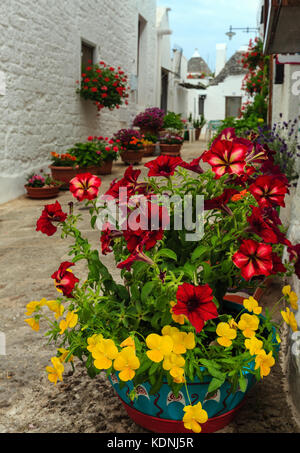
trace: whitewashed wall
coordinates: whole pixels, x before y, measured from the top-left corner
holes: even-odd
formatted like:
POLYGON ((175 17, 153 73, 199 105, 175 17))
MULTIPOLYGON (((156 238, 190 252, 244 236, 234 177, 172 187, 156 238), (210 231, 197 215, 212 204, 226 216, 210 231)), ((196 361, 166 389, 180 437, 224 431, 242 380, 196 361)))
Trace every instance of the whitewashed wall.
POLYGON ((242 103, 246 101, 247 97, 245 96, 245 92, 241 90, 242 83, 244 76, 229 76, 223 81, 225 82, 213 86, 209 86, 206 91, 207 98, 206 98, 204 106, 204 116, 207 121, 216 120, 221 120, 225 119, 226 111, 226 96, 242 96, 242 103))
POLYGON ((141 107, 136 105, 137 96, 132 92, 130 105, 117 111, 102 113, 98 119, 95 108, 90 102, 82 100, 76 93, 76 80, 80 79, 81 67, 81 39, 96 46, 97 58, 102 59, 112 66, 121 66, 129 76, 137 74, 138 14, 148 21, 144 42, 143 102, 146 106, 155 104, 156 46, 156 0, 67 0, 63 1, 49 0, 2 0, 0 4, 0 74, 6 81, 0 85, 0 204, 24 193, 25 176, 32 171, 47 167, 50 151, 63 152, 77 141, 84 141, 90 135, 99 134, 111 134, 120 128, 127 126, 134 115, 141 107))

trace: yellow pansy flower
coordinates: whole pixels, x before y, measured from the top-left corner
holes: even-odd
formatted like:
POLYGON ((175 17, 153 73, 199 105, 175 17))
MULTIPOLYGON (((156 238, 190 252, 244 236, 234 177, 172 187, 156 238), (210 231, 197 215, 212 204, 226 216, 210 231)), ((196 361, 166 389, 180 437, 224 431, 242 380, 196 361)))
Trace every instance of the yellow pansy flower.
POLYGON ((165 336, 167 335, 171 337, 173 341, 173 352, 176 354, 185 354, 187 349, 194 349, 195 347, 195 337, 193 333, 180 332, 176 327, 166 326, 162 329, 162 335, 165 336))
POLYGON ((61 382, 63 380, 62 376, 63 370, 64 372, 64 367, 61 362, 59 358, 55 357, 54 356, 51 360, 53 367, 49 366, 46 367, 46 371, 48 372, 48 380, 56 385, 58 378, 61 382))
POLYGON ((262 310, 262 307, 259 307, 257 300, 256 300, 251 296, 250 295, 249 299, 244 299, 243 304, 246 309, 250 312, 252 312, 256 315, 257 315, 261 314, 262 310))
POLYGON ((220 322, 217 327, 216 332, 219 338, 217 338, 217 342, 222 346, 226 347, 230 347, 232 344, 232 340, 236 338, 237 334, 236 330, 233 328, 231 328, 229 324, 224 322, 220 322))
POLYGON ((245 313, 241 316, 239 323, 238 321, 238 327, 246 338, 251 338, 255 336, 255 331, 258 329, 259 325, 259 319, 256 315, 252 315, 245 313))
POLYGON ((286 297, 294 310, 298 310, 298 297, 296 293, 297 292, 292 291, 290 285, 286 285, 282 290, 282 294, 286 297))
POLYGON ((289 296, 289 295, 291 291, 291 286, 289 285, 285 285, 287 286, 284 286, 282 290, 282 294, 285 296, 289 296))
POLYGON ((34 318, 29 318, 31 319, 26 319, 25 322, 29 324, 28 325, 35 331, 38 332, 40 328, 39 323, 39 321, 34 318))
POLYGON ((175 367, 170 370, 170 374, 173 378, 173 381, 178 384, 184 383, 185 381, 184 373, 184 369, 179 367, 175 367))
POLYGON ((248 349, 251 355, 255 355, 258 354, 263 347, 263 342, 255 337, 253 337, 249 339, 246 339, 244 343, 246 348, 248 349))
POLYGON ((60 324, 59 325, 60 329, 61 329, 59 333, 62 334, 64 333, 66 329, 75 327, 78 321, 78 315, 73 311, 67 313, 66 320, 61 320, 60 324))
POLYGON ((55 314, 55 318, 58 319, 63 315, 64 311, 64 307, 61 303, 56 300, 49 300, 51 301, 47 301, 46 304, 50 310, 54 312, 55 314))
POLYGON ((296 332, 298 330, 297 321, 296 321, 294 313, 290 311, 290 310, 287 306, 286 311, 281 311, 281 314, 285 322, 290 326, 293 331, 294 332, 296 332))
POLYGON ((229 320, 228 323, 229 327, 232 329, 237 329, 238 327, 238 325, 233 318, 229 320))
MULTIPOLYGON (((59 359, 62 363, 66 361, 67 356, 68 356, 70 351, 65 349, 66 348, 58 348, 58 351, 61 355, 58 357, 59 359)), ((71 355, 67 362, 73 361, 74 357, 75 356, 71 355)))
POLYGON ((129 337, 123 341, 120 345, 122 348, 127 347, 131 347, 135 349, 135 343, 133 338, 131 337, 129 337))
POLYGON ((135 348, 127 346, 119 353, 114 361, 113 365, 115 370, 119 372, 119 376, 120 380, 126 382, 133 379, 135 375, 135 371, 140 367, 140 362, 138 358, 135 353, 135 348))
POLYGON ((112 365, 112 361, 116 359, 119 353, 117 348, 113 340, 109 339, 103 339, 94 347, 92 351, 92 355, 94 359, 94 365, 97 369, 102 370, 109 369, 112 365))
POLYGON ((168 371, 172 369, 173 368, 180 368, 184 367, 185 363, 185 359, 180 355, 176 354, 173 352, 169 355, 165 356, 163 363, 163 369, 167 370, 168 371))
POLYGON ((294 310, 298 310, 298 298, 297 294, 293 291, 291 291, 289 295, 289 302, 294 310))
POLYGON ((202 429, 200 424, 202 424, 206 423, 208 419, 208 415, 206 411, 202 409, 202 406, 200 402, 196 404, 198 405, 193 406, 191 405, 187 406, 183 409, 185 413, 183 419, 184 427, 187 429, 191 430, 196 433, 200 433, 202 429))
POLYGON ((256 356, 255 361, 255 370, 259 368, 260 370, 260 374, 261 378, 268 375, 270 372, 270 368, 275 364, 275 360, 273 356, 271 350, 268 355, 265 350, 261 349, 259 352, 256 356))
POLYGON ((161 336, 157 334, 150 334, 146 339, 147 346, 150 350, 146 352, 148 358, 154 362, 158 363, 162 361, 164 357, 168 355, 172 352, 173 346, 173 342, 172 338, 168 335, 161 336))
POLYGON ((39 301, 33 301, 29 302, 26 306, 27 311, 25 314, 26 316, 30 316, 35 312, 39 310, 39 308, 46 304, 47 300, 44 298, 39 301))
POLYGON ((178 303, 174 301, 171 301, 170 303, 171 307, 170 312, 172 316, 173 321, 181 325, 184 325, 186 319, 185 315, 182 314, 178 315, 174 314, 172 308, 178 303))
POLYGON ((95 350, 96 345, 100 343, 103 339, 103 335, 101 334, 94 334, 93 336, 88 338, 87 341, 88 344, 87 349, 89 352, 93 352, 94 348, 95 350))

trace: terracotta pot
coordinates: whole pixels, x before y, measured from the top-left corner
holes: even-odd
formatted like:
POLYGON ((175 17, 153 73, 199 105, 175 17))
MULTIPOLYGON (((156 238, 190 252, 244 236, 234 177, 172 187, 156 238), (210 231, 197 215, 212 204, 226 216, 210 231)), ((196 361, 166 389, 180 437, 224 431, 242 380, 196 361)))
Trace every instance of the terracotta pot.
POLYGON ((172 145, 168 144, 160 144, 160 147, 161 155, 173 156, 175 157, 180 156, 180 152, 182 147, 182 144, 176 144, 172 145))
POLYGON ((122 161, 126 164, 132 165, 136 165, 140 163, 144 154, 144 150, 137 150, 139 151, 131 150, 126 150, 121 153, 121 157, 122 161))
POLYGON ((57 196, 59 192, 60 186, 60 185, 53 186, 37 187, 31 187, 26 185, 24 186, 27 192, 28 197, 36 199, 44 199, 53 198, 57 196))
POLYGON ((153 156, 155 150, 155 146, 157 145, 154 144, 152 145, 146 145, 144 149, 144 153, 143 157, 148 157, 153 156))
POLYGON ((58 167, 50 165, 49 167, 51 171, 52 178, 57 181, 59 181, 63 183, 60 189, 64 189, 68 188, 69 184, 69 183, 78 173, 83 172, 82 169, 75 168, 71 167, 58 167))
POLYGON ((202 128, 196 128, 195 131, 195 140, 197 141, 199 140, 202 128))
POLYGON ((98 175, 104 175, 111 174, 112 172, 113 161, 111 160, 103 163, 102 166, 98 167, 98 175))

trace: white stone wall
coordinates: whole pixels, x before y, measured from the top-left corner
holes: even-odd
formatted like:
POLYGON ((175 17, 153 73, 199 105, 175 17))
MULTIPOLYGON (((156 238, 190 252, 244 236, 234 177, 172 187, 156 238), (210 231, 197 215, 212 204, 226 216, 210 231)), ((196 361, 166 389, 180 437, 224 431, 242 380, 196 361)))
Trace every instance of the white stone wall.
POLYGON ((103 111, 98 119, 96 109, 89 101, 85 101, 76 94, 76 80, 80 80, 81 68, 81 39, 96 46, 96 59, 102 59, 112 66, 121 66, 129 77, 137 74, 137 50, 138 18, 140 14, 147 22, 143 56, 144 67, 143 82, 143 102, 146 106, 155 105, 156 43, 156 0, 63 0, 1 0, 0 5, 0 81, 3 76, 6 84, 0 83, 0 204, 23 193, 25 177, 32 171, 47 167, 50 151, 64 152, 77 141, 85 141, 89 135, 111 135, 121 127, 127 127, 138 109, 136 92, 132 93, 129 106, 110 112, 103 111))
POLYGON ((209 86, 206 91, 207 98, 206 98, 204 106, 204 116, 207 121, 216 120, 221 120, 225 119, 226 111, 226 96, 242 96, 242 104, 246 101, 247 97, 241 89, 244 76, 230 76, 225 79, 224 82, 213 86, 209 86))

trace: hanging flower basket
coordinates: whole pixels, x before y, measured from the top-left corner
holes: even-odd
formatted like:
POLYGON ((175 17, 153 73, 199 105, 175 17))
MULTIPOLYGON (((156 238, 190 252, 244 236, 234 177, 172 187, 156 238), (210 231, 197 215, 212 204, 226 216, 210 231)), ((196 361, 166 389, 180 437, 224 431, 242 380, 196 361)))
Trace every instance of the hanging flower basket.
POLYGON ((96 105, 98 112, 105 108, 112 110, 116 108, 118 109, 124 103, 127 105, 128 92, 129 88, 127 84, 127 76, 120 67, 116 68, 109 66, 101 60, 99 64, 90 64, 83 69, 81 83, 77 91, 83 99, 92 101, 96 105))

